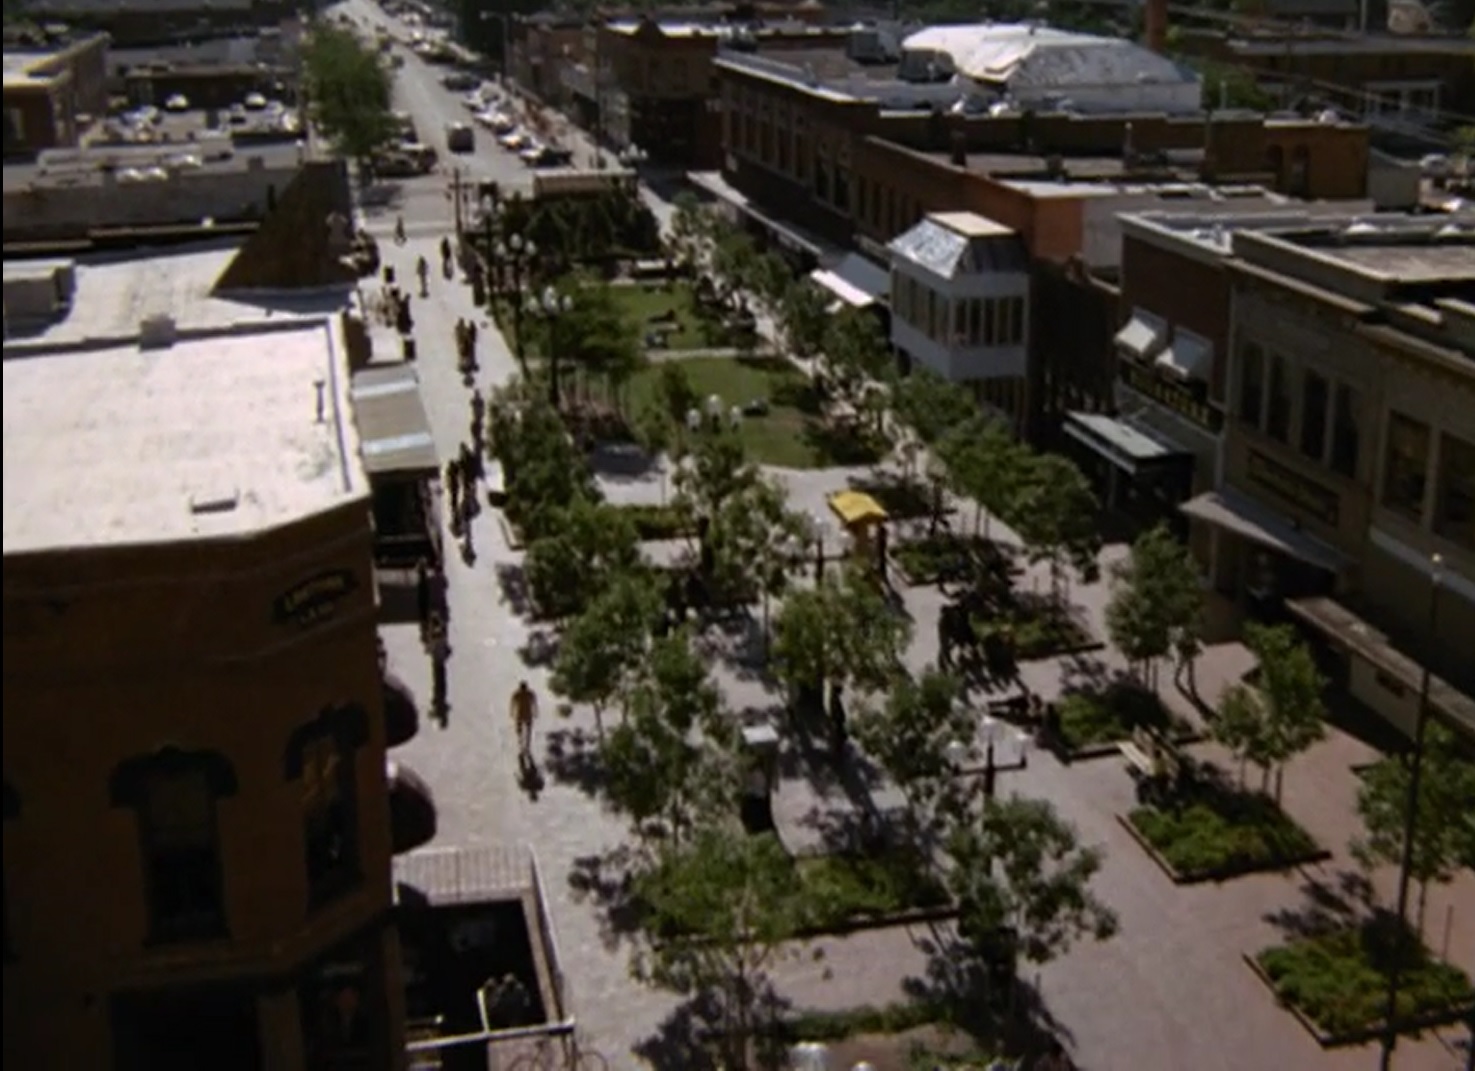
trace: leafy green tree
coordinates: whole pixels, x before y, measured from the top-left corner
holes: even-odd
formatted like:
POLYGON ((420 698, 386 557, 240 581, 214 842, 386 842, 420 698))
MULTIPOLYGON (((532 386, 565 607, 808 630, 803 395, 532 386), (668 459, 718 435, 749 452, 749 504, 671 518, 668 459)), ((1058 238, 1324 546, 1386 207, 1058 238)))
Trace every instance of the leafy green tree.
POLYGON ((756 288, 760 257, 755 244, 749 235, 734 228, 726 227, 717 232, 710 255, 711 267, 723 286, 726 296, 730 299, 741 294, 753 292, 756 288))
POLYGON ((692 383, 688 371, 678 362, 667 362, 659 365, 656 396, 662 409, 675 427, 684 427, 687 419, 687 414, 699 406, 701 399, 692 383))
POLYGON ((1060 455, 1033 455, 1021 475, 1008 520, 1023 541, 1032 561, 1049 563, 1053 596, 1058 600, 1062 597, 1062 583, 1066 567, 1073 569, 1085 582, 1092 582, 1098 574, 1101 539, 1097 524, 1099 504, 1086 479, 1074 463, 1060 455))
POLYGON ((664 819, 667 834, 677 842, 706 815, 717 819, 736 812, 736 732, 703 660, 692 648, 689 635, 683 630, 655 641, 639 679, 630 694, 630 715, 608 735, 602 750, 609 798, 615 807, 630 816, 640 831, 654 818, 664 819))
POLYGON ((1202 609, 1202 596, 1197 567, 1188 549, 1162 524, 1143 532, 1134 542, 1129 557, 1114 567, 1115 586, 1106 612, 1106 624, 1112 641, 1129 661, 1145 668, 1145 683, 1156 688, 1156 661, 1172 654, 1184 633, 1197 633, 1202 609))
POLYGON ((949 884, 959 906, 958 933, 977 957, 991 962, 1001 953, 1016 954, 1033 963, 1045 963, 1066 951, 1080 937, 1108 940, 1117 930, 1117 916, 1091 891, 1091 882, 1102 864, 1100 850, 1081 847, 1074 827, 1060 817, 1050 802, 1013 797, 1007 800, 988 800, 973 820, 960 825, 951 837, 949 884))
POLYGON ((653 865, 635 877, 634 889, 645 911, 644 926, 651 939, 632 964, 636 978, 683 995, 710 994, 718 999, 723 1012, 722 1034, 726 1066, 748 1068, 756 1018, 769 988, 768 971, 786 954, 798 953, 792 944, 803 919, 802 891, 792 860, 773 836, 750 837, 737 830, 714 826, 702 828, 686 843, 668 846, 653 865))
POLYGON ((798 357, 811 357, 823 347, 829 315, 825 299, 816 286, 807 280, 798 280, 790 284, 783 297, 776 318, 790 351, 798 357))
POLYGON ((677 506, 696 518, 706 518, 714 523, 724 503, 756 486, 762 477, 759 468, 749 461, 741 438, 737 432, 723 424, 714 429, 708 424, 698 431, 685 433, 685 457, 676 474, 677 506))
POLYGON ((492 456, 502 465, 508 500, 507 515, 529 541, 551 532, 566 508, 578 498, 595 498, 596 494, 586 458, 576 448, 559 414, 550 406, 541 392, 530 392, 526 384, 518 382, 493 392, 488 408, 488 425, 492 430, 490 448, 492 456))
POLYGON ((350 30, 320 21, 315 24, 303 47, 302 59, 312 119, 342 155, 363 164, 394 137, 395 129, 390 106, 391 98, 390 75, 379 56, 350 30))
POLYGON ((945 434, 936 446, 936 453, 945 466, 954 490, 978 504, 974 522, 975 532, 979 529, 979 514, 983 514, 983 535, 988 535, 988 517, 1008 517, 1015 511, 1014 500, 1028 471, 1031 455, 1027 447, 1017 441, 1008 427, 998 420, 985 414, 976 414, 945 434))
POLYGON ((794 273, 789 264, 781 255, 775 252, 766 252, 756 256, 752 272, 752 284, 755 296, 771 319, 777 320, 781 315, 785 299, 795 282, 794 273))
POLYGON ((647 402, 636 415, 633 430, 636 441, 651 461, 659 469, 662 505, 666 504, 668 486, 666 456, 677 442, 677 426, 661 405, 647 402))
POLYGON ((531 541, 526 550, 524 568, 529 590, 539 610, 551 618, 562 621, 579 615, 611 585, 614 578, 639 566, 638 534, 631 519, 617 508, 580 496, 566 507, 555 511, 548 532, 531 541))
POLYGON ((632 571, 614 576, 605 590, 598 594, 562 634, 553 667, 552 686, 555 692, 576 703, 589 703, 593 708, 599 733, 604 734, 603 711, 616 701, 624 708, 634 677, 646 658, 653 629, 663 609, 660 596, 648 572, 632 571))
POLYGON ((1274 798, 1279 802, 1285 764, 1324 737, 1326 711, 1323 696, 1326 684, 1309 649, 1289 626, 1268 626, 1252 623, 1245 627, 1245 644, 1258 658, 1257 686, 1237 685, 1227 691, 1221 702, 1222 711, 1216 726, 1216 736, 1242 760, 1260 765, 1266 781, 1273 772, 1275 780, 1274 798))
POLYGON ((899 381, 895 389, 895 407, 898 417, 914 430, 924 445, 934 446, 947 434, 978 415, 978 405, 963 388, 925 369, 918 369, 899 381))
MULTIPOLYGON (((1423 933, 1429 884, 1450 882, 1459 868, 1475 866, 1475 766, 1464 746, 1445 725, 1431 721, 1427 727, 1413 837, 1410 876, 1418 883, 1417 932, 1423 933)), ((1405 832, 1408 823, 1411 755, 1390 755, 1365 771, 1358 793, 1357 808, 1364 826, 1364 836, 1353 843, 1354 854, 1365 865, 1401 865, 1405 832)))
POLYGON ((603 383, 610 402, 618 402, 621 388, 646 364, 646 356, 640 343, 639 328, 625 313, 607 282, 592 279, 565 282, 562 291, 570 297, 570 309, 552 320, 540 317, 538 324, 543 341, 538 348, 546 355, 555 354, 561 365, 572 364, 583 377, 586 387, 591 379, 603 383))
POLYGON ((948 798, 947 788, 955 778, 946 752, 951 741, 971 743, 977 732, 976 715, 958 702, 962 690, 959 680, 945 673, 930 668, 917 679, 900 675, 891 686, 882 708, 864 711, 855 719, 854 734, 858 743, 905 795, 915 825, 919 830, 933 824, 940 818, 939 808, 948 798))
MULTIPOLYGON (((867 409, 866 400, 873 392, 877 383, 890 379, 894 363, 889 344, 882 332, 879 321, 871 311, 847 307, 828 320, 823 339, 824 362, 830 387, 838 399, 850 406, 858 415, 867 409)), ((884 410, 873 410, 872 435, 881 433, 884 410)))
POLYGON ((677 258, 688 271, 695 271, 703 265, 707 258, 707 249, 712 230, 710 217, 704 210, 698 198, 688 190, 678 194, 673 203, 673 213, 671 219, 671 242, 677 258))
POLYGON ((772 597, 781 594, 786 586, 788 572, 802 548, 807 525, 803 517, 787 509, 787 493, 778 483, 759 475, 713 503, 714 511, 707 535, 711 564, 709 580, 717 594, 745 602, 754 595, 772 597))

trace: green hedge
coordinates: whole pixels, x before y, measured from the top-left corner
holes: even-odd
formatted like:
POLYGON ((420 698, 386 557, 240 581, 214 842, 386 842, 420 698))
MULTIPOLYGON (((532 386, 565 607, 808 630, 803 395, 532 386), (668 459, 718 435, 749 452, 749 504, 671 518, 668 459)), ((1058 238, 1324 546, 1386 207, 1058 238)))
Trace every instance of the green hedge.
POLYGON ((843 854, 806 857, 795 862, 804 891, 804 928, 820 932, 841 929, 867 919, 881 918, 906 912, 945 906, 950 901, 947 890, 922 859, 911 851, 894 850, 871 855, 843 854))
POLYGON ((1160 732, 1187 729, 1186 724, 1173 717, 1156 694, 1134 684, 1116 684, 1100 690, 1069 693, 1058 704, 1060 740, 1067 751, 1075 751, 1092 746, 1119 742, 1131 738, 1134 728, 1143 727, 1160 732))
POLYGON ((1281 998, 1331 1036, 1356 1036, 1383 1026, 1389 969, 1401 958, 1400 990, 1396 1017, 1399 1024, 1458 1018, 1475 1008, 1475 988, 1464 971, 1433 958, 1423 944, 1391 917, 1382 916, 1359 927, 1342 929, 1263 950, 1255 958, 1281 998))
POLYGON ((639 537, 643 541, 667 540, 687 537, 692 534, 692 527, 674 507, 663 505, 637 504, 626 504, 615 507, 632 521, 639 537))
POLYGON ((1269 797, 1256 793, 1237 793, 1215 789, 1198 792, 1165 808, 1145 807, 1134 810, 1127 817, 1139 833, 1185 881, 1285 866, 1314 857, 1320 852, 1319 844, 1269 797))

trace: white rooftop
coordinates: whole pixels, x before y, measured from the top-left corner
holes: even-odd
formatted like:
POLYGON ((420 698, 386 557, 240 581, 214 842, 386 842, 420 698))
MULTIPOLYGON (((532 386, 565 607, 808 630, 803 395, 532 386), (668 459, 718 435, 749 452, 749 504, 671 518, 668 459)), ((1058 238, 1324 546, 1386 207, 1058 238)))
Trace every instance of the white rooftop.
POLYGON ((3 362, 4 554, 158 544, 249 536, 368 496, 368 486, 360 466, 358 437, 348 404, 346 362, 330 319, 270 331, 179 340, 153 349, 132 345, 7 357, 3 362))
POLYGON ((1042 25, 985 23, 968 25, 944 25, 925 28, 904 38, 903 53, 929 53, 946 55, 958 73, 980 82, 1057 89, 1065 93, 1078 86, 1086 87, 1195 81, 1195 77, 1170 60, 1128 40, 1061 30, 1042 25))
MULTIPOLYGON (((142 321, 163 315, 173 319, 179 334, 253 328, 262 324, 318 318, 347 306, 347 292, 313 291, 290 294, 244 294, 227 297, 211 295, 212 288, 239 248, 238 241, 183 250, 75 260, 76 287, 69 312, 59 321, 27 330, 23 324, 3 342, 6 356, 39 347, 44 350, 85 343, 120 343, 137 339, 142 321)), ((5 275, 35 274, 31 262, 11 260, 4 264, 5 275)))

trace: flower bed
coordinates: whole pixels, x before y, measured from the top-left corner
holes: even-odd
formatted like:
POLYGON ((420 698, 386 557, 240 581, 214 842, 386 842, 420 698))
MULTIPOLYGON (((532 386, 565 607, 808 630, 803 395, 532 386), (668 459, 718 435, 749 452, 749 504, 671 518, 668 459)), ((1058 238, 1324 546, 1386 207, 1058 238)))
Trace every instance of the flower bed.
POLYGON ((1195 785, 1165 807, 1137 807, 1125 817, 1126 826, 1176 882, 1183 883, 1222 879, 1254 871, 1280 869, 1325 858, 1327 853, 1267 795, 1236 791, 1215 783, 1195 785))
POLYGON ((1401 971, 1396 1023, 1400 1033, 1454 1022, 1475 1012, 1475 989, 1466 973, 1433 957, 1418 938, 1391 916, 1382 915, 1357 927, 1343 928, 1269 948, 1246 960, 1322 1045, 1356 1044, 1376 1036, 1386 1027, 1385 1012, 1389 971, 1397 961, 1401 971))
POLYGON ((1191 739, 1191 727, 1167 709, 1156 694, 1134 684, 1118 683, 1097 691, 1076 692, 1065 695, 1057 705, 1058 724, 1056 741, 1061 751, 1071 758, 1082 758, 1112 752, 1140 726, 1176 740, 1191 739))
POLYGON ((625 504, 614 507, 632 521, 640 540, 651 541, 685 538, 693 533, 692 527, 677 509, 671 506, 647 504, 625 504))

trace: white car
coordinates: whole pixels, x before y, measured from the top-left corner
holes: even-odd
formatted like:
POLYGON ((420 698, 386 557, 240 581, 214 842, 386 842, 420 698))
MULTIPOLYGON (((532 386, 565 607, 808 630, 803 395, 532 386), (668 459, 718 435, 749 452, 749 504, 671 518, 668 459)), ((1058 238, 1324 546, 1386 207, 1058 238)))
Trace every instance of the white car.
POLYGON ((187 97, 182 94, 173 94, 166 99, 164 106, 164 110, 175 113, 188 111, 190 107, 190 103, 187 97))
POLYGON ((246 95, 244 99, 244 106, 247 110, 256 111, 266 110, 268 102, 264 95, 260 93, 254 92, 246 95))
POLYGON ((527 145, 529 140, 526 135, 519 131, 515 131, 499 138, 499 144, 505 149, 515 152, 519 151, 527 145))
POLYGON ((518 156, 522 159, 524 163, 531 164, 537 160, 544 152, 544 146, 534 140, 528 140, 518 151, 518 156))

